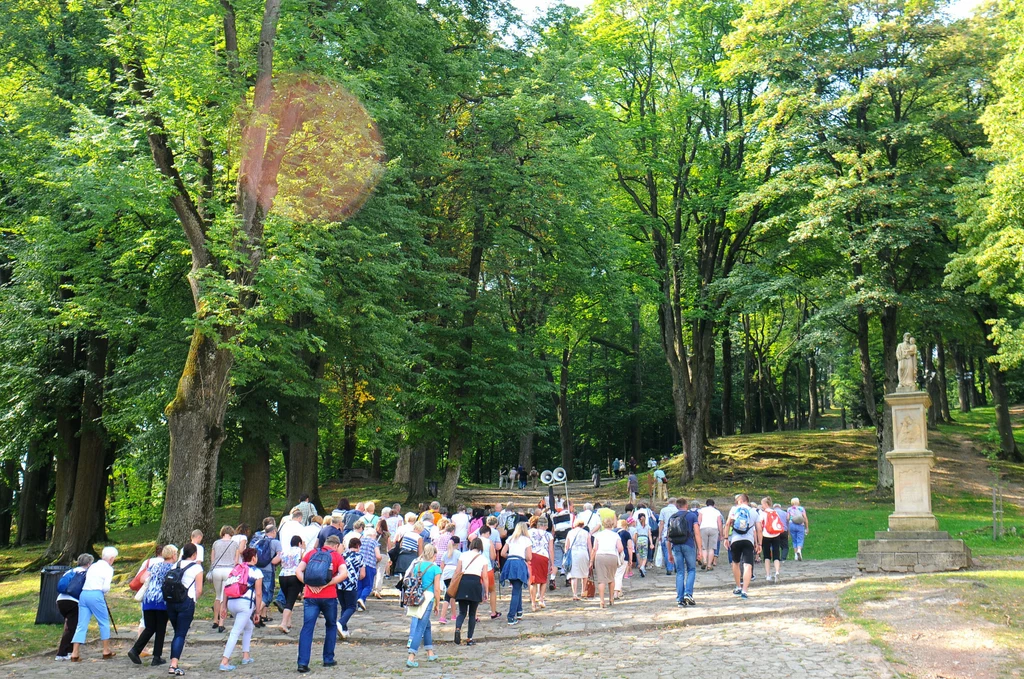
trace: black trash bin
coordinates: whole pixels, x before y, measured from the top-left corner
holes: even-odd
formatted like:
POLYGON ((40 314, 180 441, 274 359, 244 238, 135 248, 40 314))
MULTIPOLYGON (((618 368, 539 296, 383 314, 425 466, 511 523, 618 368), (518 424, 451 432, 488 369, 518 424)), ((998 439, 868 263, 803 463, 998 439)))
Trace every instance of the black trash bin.
POLYGON ((63 625, 64 619, 56 606, 57 585, 61 577, 70 567, 59 565, 45 566, 41 571, 39 597, 35 624, 58 624, 63 625))

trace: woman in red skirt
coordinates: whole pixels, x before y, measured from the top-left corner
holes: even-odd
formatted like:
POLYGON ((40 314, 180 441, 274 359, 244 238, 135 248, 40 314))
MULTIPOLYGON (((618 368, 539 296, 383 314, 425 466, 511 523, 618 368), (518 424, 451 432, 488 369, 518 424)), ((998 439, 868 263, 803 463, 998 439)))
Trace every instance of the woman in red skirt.
POLYGON ((538 607, 546 609, 545 595, 549 578, 554 576, 553 556, 554 552, 553 536, 548 530, 548 519, 543 516, 535 516, 530 519, 530 531, 532 558, 529 564, 530 576, 530 594, 532 610, 536 611, 538 607))

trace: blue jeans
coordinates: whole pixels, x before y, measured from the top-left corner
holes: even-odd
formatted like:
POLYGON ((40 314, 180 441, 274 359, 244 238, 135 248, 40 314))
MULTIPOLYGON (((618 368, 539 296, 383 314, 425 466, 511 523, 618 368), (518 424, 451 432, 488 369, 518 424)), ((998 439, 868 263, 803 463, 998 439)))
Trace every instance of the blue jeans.
POLYGON ((260 569, 263 574, 263 587, 262 598, 265 607, 268 606, 273 599, 275 587, 275 566, 272 564, 260 569))
POLYGON ((88 590, 82 592, 79 599, 79 613, 78 622, 72 643, 85 644, 88 626, 91 617, 95 617, 99 626, 101 639, 106 640, 110 638, 110 621, 103 591, 96 590, 88 590))
POLYGON ((340 610, 338 620, 341 624, 342 629, 347 632, 348 630, 348 623, 352 616, 356 611, 357 590, 344 590, 338 589, 337 594, 340 610))
POLYGON ((666 574, 671 574, 676 571, 676 567, 672 564, 668 562, 668 555, 673 546, 668 541, 667 537, 661 538, 661 543, 664 561, 665 559, 666 574))
POLYGON ((681 601, 685 595, 692 597, 696 571, 696 549, 694 545, 686 544, 672 545, 672 552, 676 567, 676 579, 677 601, 681 601))
POLYGON ((522 592, 524 584, 521 580, 510 580, 512 591, 510 604, 507 618, 509 622, 513 621, 517 615, 522 613, 522 592))
POLYGON ((364 577, 360 580, 357 589, 357 594, 356 598, 365 602, 369 598, 372 593, 377 571, 377 568, 372 568, 368 567, 364 567, 365 572, 364 577))
POLYGON ((337 631, 336 623, 337 619, 338 600, 334 596, 327 598, 305 598, 303 602, 303 626, 300 634, 297 665, 302 666, 309 666, 314 630, 318 619, 322 613, 325 620, 325 638, 323 652, 323 659, 324 663, 334 662, 337 631))
POLYGON ((433 651, 431 623, 431 614, 433 609, 433 605, 429 605, 421 618, 410 618, 410 629, 408 647, 410 654, 414 655, 418 652, 422 640, 424 650, 433 651))
POLYGON ((168 618, 172 626, 174 633, 171 645, 171 660, 180 659, 185 644, 185 640, 195 614, 195 602, 189 598, 186 602, 178 604, 167 603, 167 610, 168 618))

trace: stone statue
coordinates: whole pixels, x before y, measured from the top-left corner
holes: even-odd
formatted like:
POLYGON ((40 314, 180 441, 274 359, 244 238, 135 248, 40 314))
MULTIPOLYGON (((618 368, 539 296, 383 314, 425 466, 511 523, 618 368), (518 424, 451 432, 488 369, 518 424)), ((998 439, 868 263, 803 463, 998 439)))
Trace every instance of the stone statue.
POLYGON ((914 338, 909 333, 905 333, 902 343, 897 346, 896 353, 898 361, 899 390, 917 390, 917 349, 914 338))

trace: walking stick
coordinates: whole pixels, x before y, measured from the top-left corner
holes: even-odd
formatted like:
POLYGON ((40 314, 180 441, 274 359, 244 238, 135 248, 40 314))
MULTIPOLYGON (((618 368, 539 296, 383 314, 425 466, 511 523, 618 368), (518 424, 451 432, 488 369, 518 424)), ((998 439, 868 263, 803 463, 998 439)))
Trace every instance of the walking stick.
POLYGON ((111 610, 108 603, 104 600, 108 614, 108 618, 110 622, 114 629, 115 635, 119 635, 111 610))

